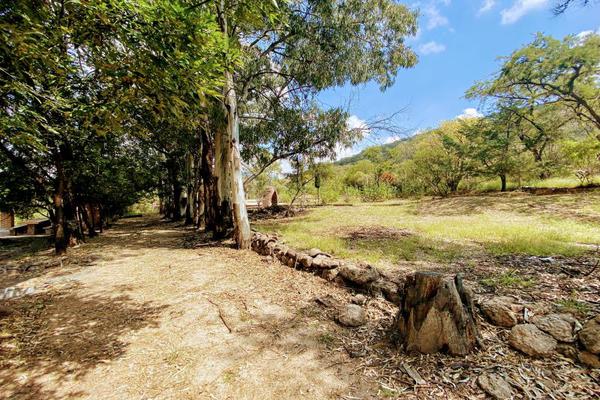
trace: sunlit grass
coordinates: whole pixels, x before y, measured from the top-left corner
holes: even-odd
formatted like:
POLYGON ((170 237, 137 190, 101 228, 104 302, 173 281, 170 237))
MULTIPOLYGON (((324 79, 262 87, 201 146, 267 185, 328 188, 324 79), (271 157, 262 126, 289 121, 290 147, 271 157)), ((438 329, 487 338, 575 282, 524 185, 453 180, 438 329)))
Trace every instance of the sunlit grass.
POLYGON ((262 231, 279 233, 291 245, 305 249, 316 247, 340 256, 376 262, 381 261, 417 260, 447 262, 482 251, 494 255, 518 254, 535 255, 578 255, 590 250, 590 245, 600 244, 600 210, 590 204, 600 204, 600 191, 578 195, 531 196, 525 195, 507 197, 497 196, 458 197, 446 199, 399 200, 387 203, 363 204, 351 207, 326 207, 310 210, 308 214, 288 220, 256 223, 256 228, 262 231), (350 241, 347 234, 354 229, 370 226, 381 226, 411 231, 411 235, 391 239, 376 237, 350 241), (580 207, 583 203, 588 204, 583 219, 580 207))

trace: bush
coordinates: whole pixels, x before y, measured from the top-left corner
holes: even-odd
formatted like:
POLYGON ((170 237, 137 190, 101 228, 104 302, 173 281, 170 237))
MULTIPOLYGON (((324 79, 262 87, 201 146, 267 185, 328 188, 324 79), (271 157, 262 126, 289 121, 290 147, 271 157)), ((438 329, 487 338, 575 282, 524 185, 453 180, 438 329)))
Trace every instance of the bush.
POLYGON ((363 188, 361 195, 361 199, 367 202, 388 200, 394 198, 396 194, 395 190, 392 186, 388 184, 383 183, 378 185, 369 185, 363 188))

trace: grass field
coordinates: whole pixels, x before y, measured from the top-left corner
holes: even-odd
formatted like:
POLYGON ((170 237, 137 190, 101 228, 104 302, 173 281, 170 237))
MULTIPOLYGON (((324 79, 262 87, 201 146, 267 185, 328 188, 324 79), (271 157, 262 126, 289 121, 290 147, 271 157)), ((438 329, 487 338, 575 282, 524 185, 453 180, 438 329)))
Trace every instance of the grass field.
POLYGON ((296 217, 286 219, 257 221, 253 225, 259 231, 280 234, 288 244, 303 249, 316 247, 339 256, 374 262, 423 261, 448 262, 477 256, 519 254, 542 256, 560 255, 575 256, 588 252, 600 243, 600 190, 572 194, 539 196, 518 193, 457 197, 442 199, 424 198, 365 204, 343 207, 330 206, 312 209, 296 217))

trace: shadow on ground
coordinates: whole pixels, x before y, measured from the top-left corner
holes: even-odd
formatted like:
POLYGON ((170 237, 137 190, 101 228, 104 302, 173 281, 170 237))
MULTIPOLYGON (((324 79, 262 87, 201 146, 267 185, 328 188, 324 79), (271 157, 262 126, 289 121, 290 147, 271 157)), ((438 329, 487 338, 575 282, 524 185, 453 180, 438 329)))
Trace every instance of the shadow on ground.
POLYGON ((71 380, 82 376, 102 363, 109 362, 124 355, 127 345, 123 338, 127 333, 150 327, 158 327, 158 319, 164 307, 156 307, 149 303, 135 303, 128 296, 122 295, 117 297, 99 296, 79 296, 75 290, 64 294, 52 292, 29 296, 3 303, 0 312, 0 398, 19 399, 65 399, 83 394, 74 392, 62 394, 46 391, 42 382, 53 380, 60 382, 71 380))

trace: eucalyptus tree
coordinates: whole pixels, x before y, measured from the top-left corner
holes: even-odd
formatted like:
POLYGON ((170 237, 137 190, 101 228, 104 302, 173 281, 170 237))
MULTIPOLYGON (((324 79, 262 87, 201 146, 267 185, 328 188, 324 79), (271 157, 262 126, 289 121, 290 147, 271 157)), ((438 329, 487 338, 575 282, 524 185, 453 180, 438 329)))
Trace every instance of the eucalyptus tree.
MULTIPOLYGON (((214 5, 221 30, 227 41, 227 56, 230 63, 226 69, 223 96, 224 121, 215 133, 216 174, 219 191, 219 204, 221 209, 233 208, 234 234, 238 247, 249 248, 250 233, 245 210, 239 146, 239 118, 245 107, 262 98, 278 109, 277 103, 294 96, 309 98, 319 90, 347 83, 358 84, 375 79, 383 90, 391 85, 399 68, 413 66, 416 62, 416 55, 405 43, 405 37, 416 33, 416 13, 391 0, 350 0, 335 2, 320 0, 292 0, 280 3, 251 0, 218 0, 214 5)), ((212 7, 211 2, 204 2, 206 7, 212 7)))

